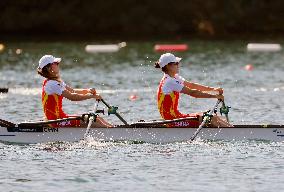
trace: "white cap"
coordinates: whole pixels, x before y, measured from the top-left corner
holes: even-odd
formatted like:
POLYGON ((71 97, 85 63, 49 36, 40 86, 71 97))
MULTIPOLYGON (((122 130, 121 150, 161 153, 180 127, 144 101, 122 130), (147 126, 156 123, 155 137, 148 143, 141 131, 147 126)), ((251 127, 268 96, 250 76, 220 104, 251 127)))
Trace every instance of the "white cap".
POLYGON ((162 54, 159 60, 159 64, 161 68, 162 68, 168 64, 174 62, 180 62, 180 61, 182 58, 177 57, 170 53, 164 53, 166 54, 162 54))
POLYGON ((61 62, 61 58, 55 58, 54 56, 50 55, 45 55, 39 60, 39 64, 38 69, 40 70, 47 65, 51 63, 58 62, 58 63, 61 62))

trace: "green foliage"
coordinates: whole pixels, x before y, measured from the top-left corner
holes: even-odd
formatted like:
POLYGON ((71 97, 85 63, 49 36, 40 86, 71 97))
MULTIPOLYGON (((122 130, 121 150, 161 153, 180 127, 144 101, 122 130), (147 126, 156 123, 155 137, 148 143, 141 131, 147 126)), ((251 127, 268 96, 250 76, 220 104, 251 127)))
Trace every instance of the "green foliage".
POLYGON ((11 34, 20 36, 27 35, 42 36, 46 35, 55 36, 60 35, 75 36, 79 38, 100 36, 101 37, 132 37, 136 38, 155 37, 175 37, 184 36, 188 37, 192 35, 213 36, 220 36, 246 34, 282 34, 284 31, 284 25, 282 24, 284 1, 278 0, 271 1, 265 0, 178 0, 146 0, 142 1, 124 0, 108 0, 104 1, 92 0, 16 0, 0 0, 0 33, 3 35, 11 34))

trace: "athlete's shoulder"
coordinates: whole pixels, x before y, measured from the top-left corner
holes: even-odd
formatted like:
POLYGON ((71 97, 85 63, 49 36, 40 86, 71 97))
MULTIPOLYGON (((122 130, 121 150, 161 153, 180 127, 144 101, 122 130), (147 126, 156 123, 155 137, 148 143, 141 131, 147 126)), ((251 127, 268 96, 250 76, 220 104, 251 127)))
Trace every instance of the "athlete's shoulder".
POLYGON ((178 74, 175 75, 175 79, 176 79, 181 82, 184 82, 185 80, 183 77, 178 74))
POLYGON ((165 79, 165 84, 168 85, 179 85, 183 83, 184 82, 179 79, 179 78, 167 76, 165 79))
POLYGON ((162 89, 163 93, 168 94, 174 91, 180 92, 182 90, 183 86, 183 82, 178 79, 171 77, 168 75, 166 76, 165 77, 165 81, 162 87, 162 89))
POLYGON ((46 86, 65 86, 65 83, 63 81, 61 82, 54 80, 49 80, 46 82, 46 86))
POLYGON ((48 80, 46 83, 45 88, 44 86, 44 90, 49 94, 54 94, 52 93, 60 94, 61 96, 62 92, 63 90, 64 92, 66 84, 64 82, 60 82, 55 80, 48 80))

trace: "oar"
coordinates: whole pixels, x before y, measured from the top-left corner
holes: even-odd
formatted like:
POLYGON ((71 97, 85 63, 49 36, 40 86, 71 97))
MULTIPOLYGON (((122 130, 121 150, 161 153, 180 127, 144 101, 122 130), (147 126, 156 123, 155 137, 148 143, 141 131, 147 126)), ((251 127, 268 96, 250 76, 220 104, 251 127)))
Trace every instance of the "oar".
MULTIPOLYGON (((128 124, 126 121, 126 120, 123 119, 119 113, 115 110, 114 109, 114 113, 125 125, 129 125, 128 124)), ((107 109, 112 109, 112 107, 107 103, 105 103, 107 102, 103 99, 100 100, 109 108, 107 109)))
POLYGON ((86 131, 84 135, 84 138, 86 138, 88 134, 92 124, 94 122, 95 118, 95 113, 97 110, 99 102, 99 99, 94 107, 93 113, 90 115, 88 125, 86 129, 86 131))
MULTIPOLYGON (((207 122, 207 118, 205 117, 199 127, 195 132, 191 138, 189 139, 192 141, 194 140, 200 131, 204 126, 207 122)), ((214 112, 215 108, 217 108, 219 104, 221 101, 222 100, 218 100, 214 107, 210 110, 208 116, 212 116, 213 112, 214 112)))
POLYGON ((91 126, 94 121, 94 117, 95 119, 94 115, 91 115, 89 118, 88 126, 87 127, 86 131, 84 135, 84 140, 86 138, 89 132, 91 126))
POLYGON ((224 113, 227 121, 229 124, 229 119, 228 115, 229 109, 230 107, 225 105, 224 99, 222 102, 222 106, 220 110, 222 116, 222 113, 224 113))

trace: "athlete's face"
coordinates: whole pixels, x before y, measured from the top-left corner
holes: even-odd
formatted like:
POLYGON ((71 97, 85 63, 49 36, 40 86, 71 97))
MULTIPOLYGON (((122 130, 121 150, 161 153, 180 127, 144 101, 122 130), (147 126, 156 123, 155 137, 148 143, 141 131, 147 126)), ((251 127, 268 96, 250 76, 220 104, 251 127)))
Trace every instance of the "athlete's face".
POLYGON ((168 68, 171 73, 177 74, 179 71, 179 62, 173 62, 168 64, 169 68, 168 68))
POLYGON ((50 67, 50 72, 53 74, 59 74, 59 63, 57 62, 55 62, 51 64, 50 67))

